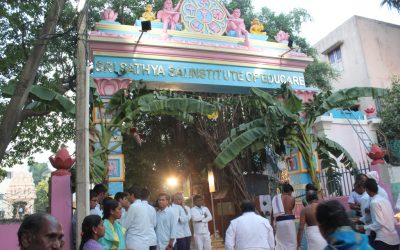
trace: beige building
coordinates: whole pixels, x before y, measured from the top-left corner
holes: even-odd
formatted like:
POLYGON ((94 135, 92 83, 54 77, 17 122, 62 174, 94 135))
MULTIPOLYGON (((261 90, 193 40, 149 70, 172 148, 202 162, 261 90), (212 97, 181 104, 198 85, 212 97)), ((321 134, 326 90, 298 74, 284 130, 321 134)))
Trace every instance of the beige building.
MULTIPOLYGON (((340 77, 332 84, 335 90, 344 88, 355 87, 378 87, 385 88, 390 87, 392 77, 396 76, 400 76, 400 26, 358 16, 353 16, 314 45, 320 55, 320 59, 329 63, 340 72, 340 77)), ((362 103, 360 109, 364 110, 366 103, 362 103)))
POLYGON ((0 183, 0 219, 4 219, 21 218, 26 214, 30 214, 34 213, 34 200, 36 197, 35 186, 33 181, 32 174, 25 169, 18 167, 14 167, 16 168, 8 172, 8 176, 0 183))
MULTIPOLYGON (((321 60, 327 62, 340 73, 340 77, 332 83, 334 90, 355 87, 369 87, 390 88, 393 77, 400 77, 400 26, 358 16, 353 16, 314 45, 318 52, 321 60)), ((335 141, 345 148, 352 157, 356 163, 361 163, 370 162, 370 160, 366 155, 370 150, 371 145, 378 142, 376 129, 381 120, 373 115, 367 116, 365 111, 368 106, 372 105, 378 110, 381 108, 378 100, 372 100, 372 98, 362 98, 358 112, 350 112, 339 110, 332 110, 326 114, 318 118, 315 124, 316 132, 329 138, 335 141)), ((399 182, 386 178, 385 183, 399 182)), ((341 182, 343 186, 347 180, 342 177, 341 182)))

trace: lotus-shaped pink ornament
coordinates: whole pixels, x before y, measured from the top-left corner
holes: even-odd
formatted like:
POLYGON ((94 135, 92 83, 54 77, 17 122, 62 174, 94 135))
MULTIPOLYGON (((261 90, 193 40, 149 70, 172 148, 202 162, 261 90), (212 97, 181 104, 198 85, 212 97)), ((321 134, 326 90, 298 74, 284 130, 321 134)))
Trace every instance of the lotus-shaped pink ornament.
POLYGON ((281 31, 278 32, 276 36, 274 36, 274 37, 277 42, 282 42, 280 43, 287 42, 289 39, 289 34, 281 30, 281 31))
POLYGON ((59 176, 72 175, 68 171, 72 166, 75 162, 75 159, 72 159, 67 149, 63 147, 56 153, 55 157, 49 157, 50 163, 51 163, 53 167, 57 169, 56 171, 51 174, 53 175, 59 176))
POLYGON ((369 158, 373 160, 371 164, 374 165, 380 164, 384 164, 385 163, 383 159, 386 153, 385 150, 381 149, 377 144, 373 144, 370 151, 367 155, 369 158))
POLYGON ((101 17, 101 19, 106 21, 110 21, 114 22, 117 19, 118 13, 114 12, 111 8, 106 8, 108 9, 105 9, 100 13, 101 17))
POLYGON ((364 110, 368 118, 370 117, 374 117, 376 116, 375 109, 371 104, 370 106, 369 106, 364 110))

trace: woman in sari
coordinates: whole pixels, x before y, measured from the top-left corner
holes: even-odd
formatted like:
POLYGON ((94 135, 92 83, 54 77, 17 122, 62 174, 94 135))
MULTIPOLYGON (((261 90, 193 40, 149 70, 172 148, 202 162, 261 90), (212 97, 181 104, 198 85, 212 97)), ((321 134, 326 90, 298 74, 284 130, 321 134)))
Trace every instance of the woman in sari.
POLYGON ((116 220, 121 218, 121 206, 119 202, 113 199, 106 199, 103 205, 104 211, 103 209, 104 214, 103 218, 106 231, 103 237, 99 239, 99 243, 107 250, 114 250, 126 249, 125 236, 125 230, 116 220))

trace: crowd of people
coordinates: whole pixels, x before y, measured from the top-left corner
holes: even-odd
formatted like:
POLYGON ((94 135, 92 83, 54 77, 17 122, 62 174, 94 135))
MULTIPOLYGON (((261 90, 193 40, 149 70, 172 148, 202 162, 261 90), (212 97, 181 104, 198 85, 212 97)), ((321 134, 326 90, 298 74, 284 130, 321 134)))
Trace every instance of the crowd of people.
POLYGON ((161 249, 190 250, 192 234, 189 223, 191 222, 193 227, 193 236, 195 248, 201 250, 207 250, 211 249, 211 242, 210 233, 208 227, 208 222, 212 220, 212 216, 208 208, 203 205, 203 197, 196 194, 193 198, 194 207, 190 208, 184 204, 184 197, 182 193, 176 193, 171 199, 169 195, 165 193, 160 193, 155 204, 149 202, 150 193, 148 189, 131 187, 125 192, 119 192, 115 194, 114 198, 106 197, 107 190, 105 186, 98 184, 90 192, 90 215, 86 217, 82 224, 82 238, 80 246, 80 250, 107 249, 117 249, 152 250, 161 249))
MULTIPOLYGON (((225 236, 225 250, 256 249, 292 250, 302 249, 303 233, 307 241, 308 250, 358 249, 399 250, 400 240, 395 228, 394 213, 385 191, 378 185, 379 177, 376 172, 357 176, 353 192, 349 199, 350 208, 357 212, 357 218, 350 219, 343 205, 336 200, 320 201, 317 189, 309 183, 306 187, 304 206, 300 214, 300 221, 296 230, 294 213, 295 199, 292 195, 293 187, 289 184, 283 184, 281 192, 273 197, 271 218, 266 218, 257 214, 254 202, 245 200, 241 205, 242 215, 231 221, 225 236)), ((190 208, 184 204, 184 197, 182 193, 177 193, 171 198, 167 193, 160 193, 155 204, 149 203, 150 191, 145 188, 131 188, 126 192, 119 192, 112 198, 106 196, 107 188, 99 183, 90 192, 90 213, 82 223, 80 250, 127 249, 142 250, 190 250, 192 235, 190 226, 192 222, 194 246, 196 250, 211 250, 211 241, 208 224, 213 218, 208 208, 203 205, 203 198, 200 194, 193 197, 194 206, 190 208)), ((21 249, 63 249, 63 230, 56 218, 48 214, 33 214, 24 219, 18 232, 18 238, 21 249)))
POLYGON ((225 246, 226 250, 241 249, 262 249, 291 250, 302 249, 302 241, 304 231, 308 250, 342 250, 358 249, 367 250, 371 249, 382 250, 400 250, 400 240, 395 227, 394 213, 385 191, 377 183, 378 178, 376 171, 366 175, 358 176, 355 185, 354 193, 349 201, 352 208, 358 211, 360 216, 350 220, 348 213, 340 202, 335 200, 320 201, 317 189, 311 184, 307 184, 305 198, 303 202, 304 207, 300 214, 300 221, 296 231, 295 216, 293 212, 295 205, 295 199, 292 195, 293 187, 289 184, 283 184, 282 192, 274 196, 272 200, 272 215, 270 220, 255 214, 254 203, 247 201, 242 204, 242 214, 239 218, 232 220, 226 233, 225 246))

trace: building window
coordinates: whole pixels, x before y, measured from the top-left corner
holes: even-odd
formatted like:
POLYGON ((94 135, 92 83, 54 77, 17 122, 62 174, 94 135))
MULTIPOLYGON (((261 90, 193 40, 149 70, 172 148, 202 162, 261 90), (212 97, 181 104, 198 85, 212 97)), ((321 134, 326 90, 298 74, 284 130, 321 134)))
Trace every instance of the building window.
POLYGON ((342 55, 341 51, 340 46, 328 53, 329 62, 333 68, 339 71, 343 71, 342 56, 342 55))

